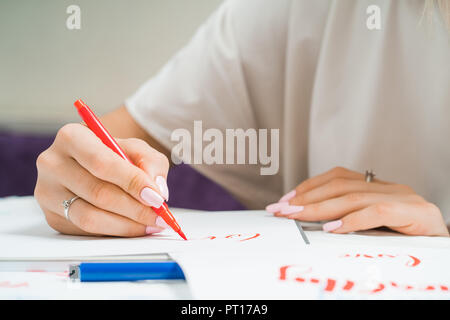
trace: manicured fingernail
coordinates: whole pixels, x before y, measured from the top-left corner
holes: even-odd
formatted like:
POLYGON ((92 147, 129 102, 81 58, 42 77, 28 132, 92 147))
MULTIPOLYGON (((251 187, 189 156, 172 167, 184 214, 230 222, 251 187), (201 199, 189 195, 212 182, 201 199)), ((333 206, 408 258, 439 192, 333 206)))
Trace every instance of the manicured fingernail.
POLYGON ((289 192, 282 197, 280 198, 279 202, 287 202, 294 197, 295 197, 296 193, 296 190, 293 190, 289 192))
POLYGON ((158 187, 161 193, 161 194, 165 199, 167 201, 169 197, 169 192, 166 179, 162 176, 158 176, 155 180, 156 184, 158 187))
POLYGON ((303 206, 289 205, 284 207, 283 207, 281 211, 280 212, 281 214, 286 215, 303 211, 304 209, 304 207, 303 206))
POLYGON ((267 212, 274 213, 279 212, 283 207, 288 206, 288 203, 284 202, 282 203, 274 203, 270 204, 265 208, 267 212))
POLYGON ((163 229, 159 227, 149 226, 147 226, 145 232, 147 233, 145 234, 150 234, 157 233, 163 231, 163 229))
POLYGON ((164 229, 169 227, 167 223, 163 220, 164 219, 158 216, 156 219, 155 224, 159 227, 164 229))
POLYGON ((334 230, 338 228, 342 225, 342 221, 340 220, 336 220, 334 221, 328 222, 323 225, 323 229, 325 232, 329 232, 334 230))
POLYGON ((164 200, 159 194, 150 188, 146 187, 144 188, 143 188, 140 194, 140 196, 144 202, 150 206, 158 208, 163 204, 164 200))

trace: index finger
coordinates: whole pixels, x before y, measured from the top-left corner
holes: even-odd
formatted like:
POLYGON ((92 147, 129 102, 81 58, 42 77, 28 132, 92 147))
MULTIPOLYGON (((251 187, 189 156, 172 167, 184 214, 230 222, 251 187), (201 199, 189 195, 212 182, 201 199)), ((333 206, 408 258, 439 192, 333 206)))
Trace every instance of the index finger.
POLYGON ((63 127, 59 132, 59 141, 64 144, 63 150, 64 150, 83 167, 93 175, 100 179, 116 185, 136 199, 145 205, 149 205, 158 208, 163 204, 164 200, 158 191, 158 187, 146 172, 121 157, 108 147, 102 143, 100 139, 88 128, 79 124, 71 124, 63 127))

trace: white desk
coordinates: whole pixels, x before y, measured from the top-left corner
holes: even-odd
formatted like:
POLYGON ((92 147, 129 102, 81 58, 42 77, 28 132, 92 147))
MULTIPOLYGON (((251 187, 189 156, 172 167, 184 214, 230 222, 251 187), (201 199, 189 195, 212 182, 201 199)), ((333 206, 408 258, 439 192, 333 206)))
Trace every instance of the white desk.
MULTIPOLYGON (((376 260, 381 271, 389 278, 391 272, 382 264, 388 261, 397 261, 393 276, 403 272, 399 267, 415 262, 408 258, 407 252, 427 252, 423 258, 428 261, 439 260, 441 269, 436 265, 430 267, 425 263, 416 268, 420 273, 420 288, 411 295, 403 294, 398 298, 429 298, 450 299, 450 295, 442 287, 438 294, 428 293, 425 284, 433 284, 433 290, 437 291, 439 285, 450 288, 450 239, 441 237, 411 237, 389 232, 376 230, 348 235, 329 234, 322 232, 320 225, 306 222, 303 227, 311 243, 302 254, 311 261, 316 261, 317 269, 325 276, 340 276, 335 271, 327 275, 327 268, 332 264, 351 260, 353 264, 362 263, 364 272, 371 272, 369 262, 376 260), (336 253, 340 260, 320 256, 331 252, 336 253), (398 252, 395 260, 393 252, 398 252)), ((9 271, 0 271, 0 299, 158 299, 233 298, 234 295, 223 296, 212 293, 204 296, 201 288, 193 295, 191 289, 185 281, 155 281, 92 283, 76 283, 69 281, 60 266, 52 269, 48 267, 46 273, 32 265, 33 272, 25 272, 19 268, 19 272, 13 272, 10 264, 9 271)), ((2 242, 3 252, 14 252, 14 239, 22 239, 26 237, 30 243, 37 239, 50 239, 59 235, 44 223, 44 217, 33 197, 11 197, 0 199, 0 238, 7 239, 8 243, 2 242), (12 228, 8 227, 8 217, 15 217, 19 215, 24 215, 23 225, 12 228), (38 228, 35 221, 42 221, 38 228)), ((289 295, 285 297, 281 294, 272 295, 248 295, 243 288, 236 288, 236 299, 266 298, 277 299, 317 298, 346 299, 350 298, 377 299, 376 295, 359 296, 358 290, 349 295, 344 290, 333 296, 327 296, 323 289, 319 292, 314 292, 309 296, 303 291, 296 295, 289 295)), ((240 274, 231 267, 226 274, 238 281, 240 274)), ((212 266, 221 262, 212 255, 204 259, 212 266)), ((226 286, 230 279, 225 276, 214 285, 226 286)), ((192 282, 202 276, 202 269, 191 274, 192 282)), ((142 254, 145 248, 136 246, 134 254, 142 254)), ((260 261, 270 261, 272 257, 262 256, 260 261)), ((405 286, 412 277, 399 281, 405 286)), ((207 279, 204 285, 206 289, 212 283, 207 279)), ((299 278, 292 278, 290 283, 299 282, 299 278)), ((405 275, 413 270, 405 267, 405 275)), ((7 258, 0 253, 0 260, 7 258)), ((3 263, 3 270, 8 270, 7 266, 3 263)), ((309 282, 314 282, 313 277, 309 277, 309 282)), ((248 274, 252 275, 252 270, 247 270, 248 274)), ((39 251, 34 256, 39 258, 39 251)), ((134 245, 131 238, 129 244, 134 245)), ((362 275, 355 276, 358 280, 362 275)), ((193 270, 187 262, 187 267, 193 270)), ((111 254, 118 254, 112 250, 111 254)))
MULTIPOLYGON (((94 283, 86 283, 74 282, 67 279, 67 273, 62 272, 68 269, 69 261, 61 261, 41 262, 37 261, 21 262, 5 262, 4 257, 0 257, 0 299, 192 299, 187 282, 182 280, 154 280, 134 282, 94 283), (20 270, 14 273, 13 269, 20 270)), ((32 211, 36 213, 40 212, 33 197, 9 197, 0 199, 0 216, 10 214, 19 214, 32 211)), ((26 226, 16 232, 22 236, 37 237, 45 235, 46 230, 26 226)), ((149 260, 160 259, 162 255, 156 256, 152 255, 149 260)), ((2 246, 14 246, 14 242, 0 244, 2 246)))

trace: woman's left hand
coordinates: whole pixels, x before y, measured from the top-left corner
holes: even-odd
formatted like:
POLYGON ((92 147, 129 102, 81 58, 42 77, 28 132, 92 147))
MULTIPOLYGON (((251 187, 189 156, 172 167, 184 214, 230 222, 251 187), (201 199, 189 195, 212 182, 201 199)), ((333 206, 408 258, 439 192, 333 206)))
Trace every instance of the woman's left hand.
POLYGON ((281 198, 279 202, 267 206, 266 210, 278 216, 305 221, 315 221, 332 220, 323 225, 324 231, 336 233, 347 233, 360 230, 365 230, 385 226, 393 230, 410 235, 449 236, 449 232, 442 216, 440 209, 417 194, 408 186, 383 181, 375 179, 371 182, 366 182, 363 174, 343 168, 337 167, 325 173, 304 181, 293 190, 281 198))

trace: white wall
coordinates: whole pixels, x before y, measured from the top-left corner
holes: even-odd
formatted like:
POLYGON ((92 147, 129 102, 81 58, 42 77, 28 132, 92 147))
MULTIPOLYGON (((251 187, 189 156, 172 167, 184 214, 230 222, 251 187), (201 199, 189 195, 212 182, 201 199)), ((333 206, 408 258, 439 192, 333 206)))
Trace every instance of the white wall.
POLYGON ((28 131, 45 133, 53 132, 65 122, 79 121, 72 103, 79 97, 94 107, 98 114, 102 114, 117 107, 147 79, 154 75, 167 60, 190 39, 199 25, 216 9, 222 0, 39 0, 0 0, 0 130, 28 131), (73 3, 81 7, 81 30, 68 30, 66 26, 67 13, 66 8, 73 3))

